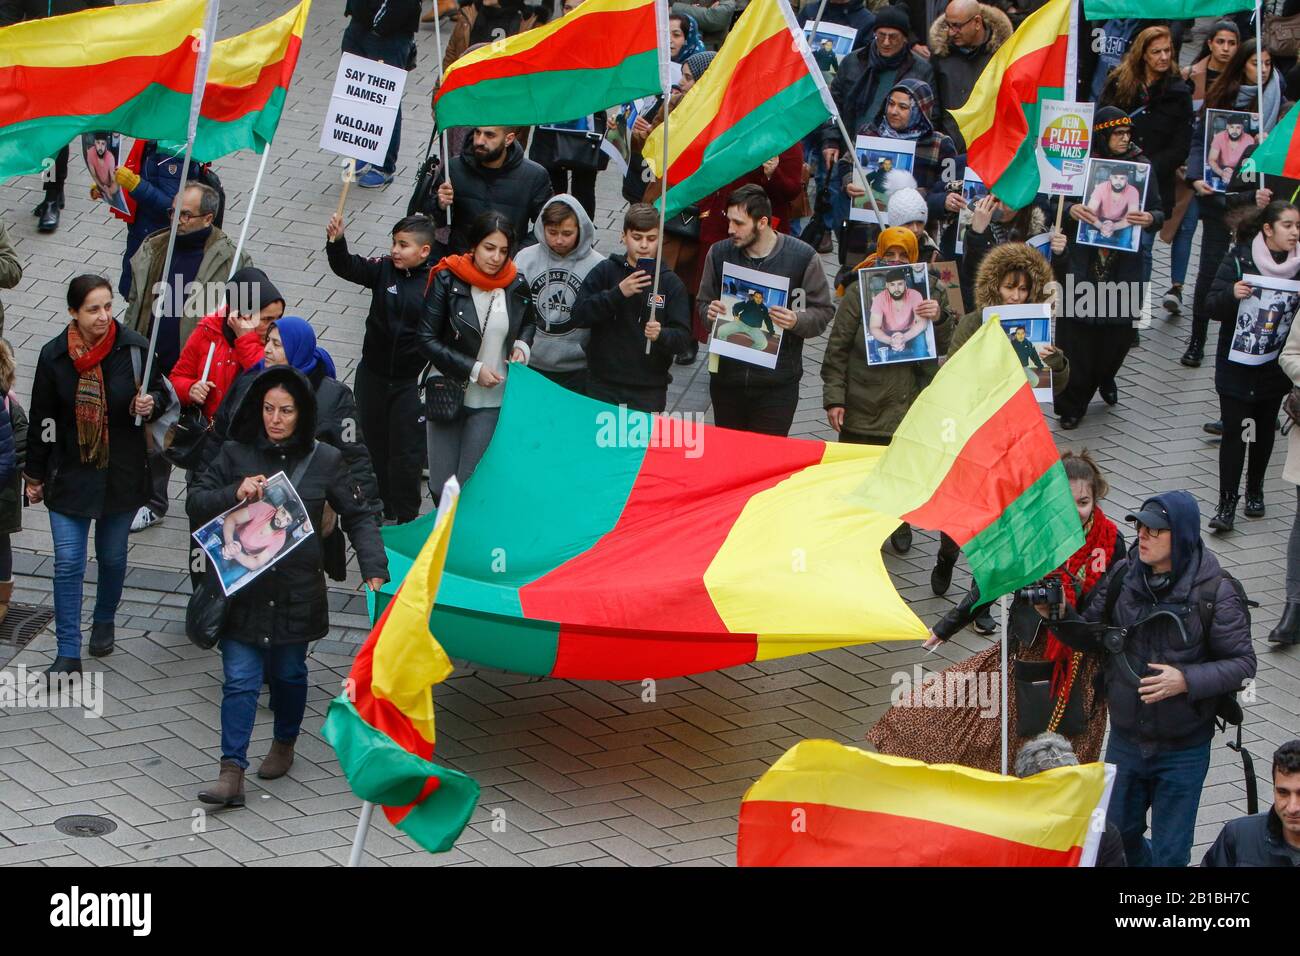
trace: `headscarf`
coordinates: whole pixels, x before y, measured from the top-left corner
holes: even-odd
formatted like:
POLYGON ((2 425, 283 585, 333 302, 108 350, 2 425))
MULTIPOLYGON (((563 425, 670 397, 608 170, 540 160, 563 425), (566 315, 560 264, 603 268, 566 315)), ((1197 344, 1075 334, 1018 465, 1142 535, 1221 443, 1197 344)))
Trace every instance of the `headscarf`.
MULTIPOLYGON (((327 351, 317 345, 316 335, 308 322, 300 317, 284 316, 273 323, 271 327, 279 332, 287 364, 308 376, 320 365, 327 377, 336 378, 336 369, 332 358, 327 351)), ((267 367, 264 360, 253 367, 260 372, 267 367)))
POLYGON ((703 42, 697 22, 693 16, 686 14, 675 14, 671 15, 680 19, 683 25, 683 31, 685 35, 685 41, 680 51, 672 57, 673 62, 683 64, 691 57, 705 51, 705 46, 703 42))
POLYGON ((932 126, 923 113, 912 90, 903 85, 897 85, 889 91, 889 96, 894 92, 903 92, 909 96, 911 106, 907 126, 903 131, 895 130, 890 124, 887 117, 888 97, 881 108, 881 119, 879 123, 879 135, 884 138, 915 140, 931 130, 932 126))
POLYGON ((845 277, 842 284, 837 284, 836 293, 841 298, 845 293, 846 285, 859 270, 874 267, 891 247, 901 247, 907 252, 909 263, 916 263, 919 256, 919 248, 917 238, 911 230, 901 226, 885 228, 880 232, 877 242, 876 251, 870 254, 849 272, 843 274, 845 277))
POLYGON ((711 51, 703 50, 693 55, 684 61, 683 65, 690 68, 693 77, 696 82, 700 80, 710 64, 717 54, 711 51))
POLYGON ((107 332, 96 346, 91 347, 86 344, 76 321, 71 320, 68 330, 68 351, 78 375, 75 393, 75 417, 81 463, 92 463, 96 469, 106 469, 109 463, 109 442, 106 389, 101 363, 111 350, 115 342, 117 331, 117 322, 110 320, 107 332))

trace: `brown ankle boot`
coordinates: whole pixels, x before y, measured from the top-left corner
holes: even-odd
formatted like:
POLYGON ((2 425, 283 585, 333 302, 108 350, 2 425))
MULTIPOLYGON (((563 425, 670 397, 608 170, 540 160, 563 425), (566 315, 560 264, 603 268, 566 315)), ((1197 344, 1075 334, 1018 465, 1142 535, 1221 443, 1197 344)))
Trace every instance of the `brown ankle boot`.
POLYGON ((223 760, 220 764, 220 773, 217 781, 198 794, 199 800, 205 803, 226 806, 240 807, 245 805, 244 776, 246 771, 233 761, 223 760))
POLYGON ((276 779, 285 775, 293 764, 294 756, 294 742, 282 742, 278 740, 273 740, 270 750, 258 768, 257 775, 260 779, 276 779))
POLYGON ((0 623, 1 625, 7 616, 11 600, 15 582, 11 579, 0 583, 0 623))

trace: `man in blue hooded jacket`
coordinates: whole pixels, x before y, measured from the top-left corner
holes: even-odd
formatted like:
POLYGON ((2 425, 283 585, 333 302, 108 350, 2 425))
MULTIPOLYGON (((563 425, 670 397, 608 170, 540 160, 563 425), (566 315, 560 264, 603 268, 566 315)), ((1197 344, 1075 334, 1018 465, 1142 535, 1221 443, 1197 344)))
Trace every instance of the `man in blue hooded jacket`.
POLYGON ((1126 559, 1117 563, 1080 609, 1061 609, 1061 619, 1052 626, 1059 639, 1079 650, 1105 650, 1104 682, 1112 729, 1105 760, 1118 768, 1108 814, 1121 832, 1130 866, 1185 866, 1189 863, 1200 796, 1209 766, 1216 711, 1220 700, 1240 689, 1256 670, 1248 612, 1241 592, 1201 541, 1199 507, 1189 492, 1177 491, 1153 496, 1127 518, 1136 524, 1137 538, 1126 559), (1146 835, 1150 810, 1150 840, 1146 835))

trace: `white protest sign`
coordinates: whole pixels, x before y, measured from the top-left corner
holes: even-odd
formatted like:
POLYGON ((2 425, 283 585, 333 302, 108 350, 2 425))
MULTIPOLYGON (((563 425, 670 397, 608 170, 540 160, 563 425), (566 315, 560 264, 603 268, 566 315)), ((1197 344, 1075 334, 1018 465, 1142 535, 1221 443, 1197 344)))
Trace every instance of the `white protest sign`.
POLYGON ((320 141, 321 148, 361 161, 382 165, 396 124, 407 74, 404 68, 345 53, 341 58, 320 141))
POLYGON ((1040 192, 1050 195, 1080 196, 1084 193, 1086 164, 1089 156, 1094 107, 1093 103, 1077 103, 1048 100, 1040 103, 1038 141, 1036 150, 1040 176, 1040 192))

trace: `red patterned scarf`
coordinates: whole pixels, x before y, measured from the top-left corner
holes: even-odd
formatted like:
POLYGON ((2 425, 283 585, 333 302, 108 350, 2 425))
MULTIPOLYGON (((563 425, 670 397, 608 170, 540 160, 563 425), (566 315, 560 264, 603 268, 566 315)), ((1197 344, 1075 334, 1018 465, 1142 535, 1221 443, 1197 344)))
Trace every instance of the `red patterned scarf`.
POLYGON ((75 395, 75 417, 81 462, 93 464, 96 469, 107 468, 109 461, 109 443, 106 388, 101 364, 114 345, 117 332, 117 322, 110 322, 107 332, 96 346, 88 347, 74 319, 68 326, 68 352, 79 375, 75 395))
MULTIPOLYGON (((1051 572, 1061 580, 1066 604, 1074 608, 1081 597, 1091 591, 1108 570, 1118 534, 1117 526, 1095 505, 1086 533, 1084 545, 1069 558, 1063 567, 1051 572)), ((1049 629, 1045 657, 1055 662, 1051 687, 1052 696, 1056 696, 1073 682, 1072 648, 1060 641, 1049 629)))

